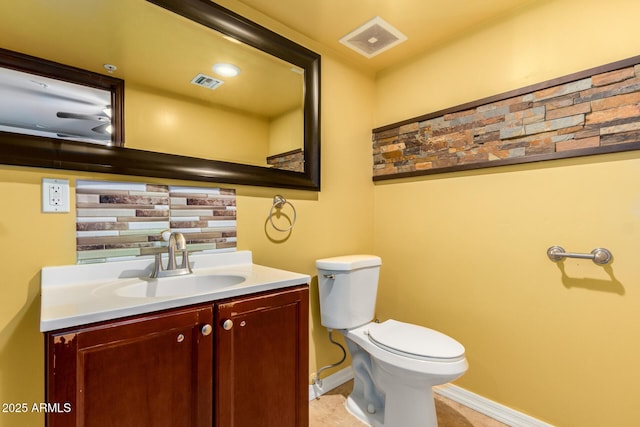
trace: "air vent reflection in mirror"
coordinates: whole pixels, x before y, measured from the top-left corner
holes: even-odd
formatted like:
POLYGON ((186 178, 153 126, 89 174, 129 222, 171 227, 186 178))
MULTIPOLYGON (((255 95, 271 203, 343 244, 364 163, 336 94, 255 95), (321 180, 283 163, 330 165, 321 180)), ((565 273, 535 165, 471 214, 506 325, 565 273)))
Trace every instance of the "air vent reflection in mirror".
POLYGON ((215 89, 224 83, 224 81, 200 73, 194 77, 191 81, 191 83, 200 86, 210 89, 215 89))

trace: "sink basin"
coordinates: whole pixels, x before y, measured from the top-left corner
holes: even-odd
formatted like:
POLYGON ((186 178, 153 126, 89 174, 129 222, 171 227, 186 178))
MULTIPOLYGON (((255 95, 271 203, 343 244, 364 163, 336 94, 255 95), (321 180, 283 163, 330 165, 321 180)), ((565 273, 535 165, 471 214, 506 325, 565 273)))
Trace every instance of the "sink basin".
POLYGON ((41 272, 41 303, 40 330, 45 332, 98 322, 202 303, 206 303, 309 283, 311 276, 254 264, 250 251, 230 251, 215 253, 195 252, 190 257, 193 273, 188 275, 150 279, 149 275, 154 266, 153 260, 147 257, 112 262, 44 267, 41 272))
POLYGON ((157 280, 143 281, 120 287, 115 290, 114 294, 123 297, 138 298, 161 297, 165 297, 200 294, 207 293, 239 284, 245 281, 245 277, 237 275, 212 274, 208 275, 194 275, 163 278, 157 280))

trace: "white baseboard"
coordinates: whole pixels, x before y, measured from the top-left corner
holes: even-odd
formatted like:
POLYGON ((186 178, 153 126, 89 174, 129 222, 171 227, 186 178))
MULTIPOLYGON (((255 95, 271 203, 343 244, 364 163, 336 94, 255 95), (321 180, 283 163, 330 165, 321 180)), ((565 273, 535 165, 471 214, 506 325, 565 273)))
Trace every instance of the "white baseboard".
POLYGON ((321 386, 314 384, 309 385, 309 400, 312 400, 320 396, 326 392, 331 390, 347 382, 353 378, 353 372, 351 366, 348 366, 326 377, 321 380, 322 385, 321 386))
MULTIPOLYGON (((434 392, 439 394, 465 406, 512 427, 554 427, 554 426, 514 410, 510 408, 459 387, 452 384, 447 384, 434 387, 434 392)), ((330 375, 323 379, 321 386, 313 384, 309 385, 309 400, 312 400, 333 389, 345 383, 353 378, 353 372, 350 366, 345 368, 330 375)))
POLYGON ((434 392, 439 394, 496 420, 513 427, 554 427, 554 426, 514 410, 510 408, 459 387, 452 384, 446 384, 434 387, 434 392))

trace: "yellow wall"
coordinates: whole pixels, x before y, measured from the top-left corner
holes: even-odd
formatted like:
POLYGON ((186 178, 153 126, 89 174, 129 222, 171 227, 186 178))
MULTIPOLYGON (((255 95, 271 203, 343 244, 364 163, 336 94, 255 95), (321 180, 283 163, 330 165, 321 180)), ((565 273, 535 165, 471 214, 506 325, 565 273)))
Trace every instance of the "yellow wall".
POLYGON ((181 155, 265 166, 268 153, 270 133, 270 125, 267 119, 240 113, 216 107, 203 102, 199 104, 192 99, 181 99, 169 93, 159 93, 148 88, 127 84, 125 96, 125 145, 130 148, 179 154, 181 155))
POLYGON ((271 156, 303 148, 300 142, 304 140, 304 122, 303 109, 299 108, 288 112, 270 121, 269 136, 269 146, 268 155, 271 156))
MULTIPOLYGON (((553 424, 566 427, 635 426, 638 422, 640 337, 640 262, 640 194, 635 183, 640 182, 640 154, 633 152, 455 173, 375 184, 374 249, 383 259, 377 315, 431 326, 452 335, 466 346, 470 368, 457 385, 553 424), (571 251, 586 252, 603 245, 614 253, 614 263, 603 269, 586 260, 566 260, 563 271, 546 257, 546 248, 558 244, 571 251)), ((640 14, 640 3, 631 0, 593 1, 560 0, 535 2, 518 13, 431 52, 413 62, 378 76, 375 123, 376 127, 636 55, 640 30, 635 20, 640 14)))

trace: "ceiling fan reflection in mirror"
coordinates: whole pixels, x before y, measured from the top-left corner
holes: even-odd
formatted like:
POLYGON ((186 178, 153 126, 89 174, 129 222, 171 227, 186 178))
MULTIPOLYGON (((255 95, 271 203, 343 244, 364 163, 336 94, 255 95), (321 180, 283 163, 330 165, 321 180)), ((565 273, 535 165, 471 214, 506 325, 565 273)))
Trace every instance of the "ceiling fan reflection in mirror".
POLYGON ((94 143, 104 145, 111 145, 111 95, 109 91, 34 75, 6 68, 0 68, 0 131, 23 133, 40 136, 61 138, 76 141, 94 143))
MULTIPOLYGON (((89 129, 93 132, 105 136, 105 139, 109 139, 112 132, 111 117, 111 107, 107 105, 100 114, 86 114, 66 112, 57 112, 56 117, 63 119, 69 119, 89 121, 92 125, 97 123, 97 125, 89 129)), ((87 136, 91 137, 93 135, 74 135, 77 136, 87 136)), ((59 133, 58 136, 63 137, 66 135, 59 133)))

